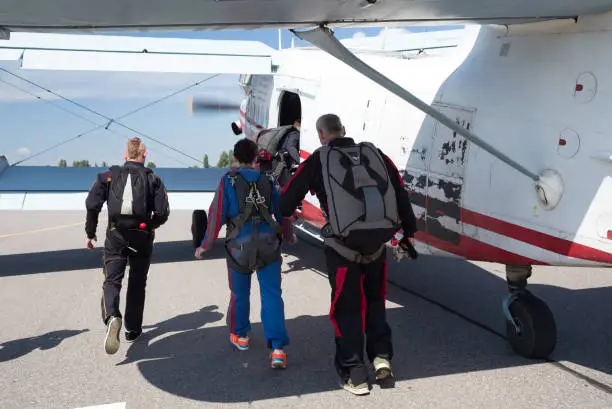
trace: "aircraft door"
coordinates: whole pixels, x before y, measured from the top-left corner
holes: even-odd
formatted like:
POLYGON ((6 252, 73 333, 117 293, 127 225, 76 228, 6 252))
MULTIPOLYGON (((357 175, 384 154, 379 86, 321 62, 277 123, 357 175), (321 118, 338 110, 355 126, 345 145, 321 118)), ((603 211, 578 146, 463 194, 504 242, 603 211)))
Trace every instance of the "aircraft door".
MULTIPOLYGON (((440 253, 439 249, 453 252, 453 248, 457 251, 462 244, 462 235, 470 232, 464 232, 461 216, 462 196, 465 168, 468 156, 469 142, 463 137, 439 122, 435 121, 433 132, 432 151, 429 157, 426 193, 427 198, 425 224, 427 235, 430 242, 430 250, 433 254, 440 253)), ((458 124, 469 130, 473 128, 474 110, 467 108, 437 103, 432 105, 444 114, 454 118, 458 124)))

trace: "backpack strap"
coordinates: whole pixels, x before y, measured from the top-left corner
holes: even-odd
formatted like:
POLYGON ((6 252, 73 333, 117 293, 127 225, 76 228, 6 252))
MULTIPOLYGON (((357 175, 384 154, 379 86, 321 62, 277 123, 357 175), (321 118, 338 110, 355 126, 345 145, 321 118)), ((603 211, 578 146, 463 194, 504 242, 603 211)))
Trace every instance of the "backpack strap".
POLYGON ((153 192, 152 181, 150 177, 154 172, 149 168, 145 167, 143 168, 136 168, 138 173, 140 173, 140 175, 144 180, 144 188, 145 212, 147 216, 149 220, 152 209, 151 204, 151 193, 153 192))
POLYGON ((257 182, 257 193, 264 192, 264 198, 267 196, 270 202, 263 202, 258 211, 259 213, 270 226, 275 230, 277 234, 282 235, 282 226, 277 223, 272 216, 270 209, 271 203, 272 194, 272 190, 274 187, 274 182, 272 179, 260 177, 257 182))
POLYGON ((373 253, 372 254, 364 255, 356 251, 349 248, 342 243, 342 241, 335 237, 324 238, 324 244, 334 250, 343 257, 349 260, 359 264, 368 264, 374 262, 382 253, 386 246, 386 243, 383 243, 380 248, 373 253))
POLYGON ((226 236, 226 242, 235 239, 241 231, 244 224, 250 218, 253 211, 253 202, 248 200, 250 194, 251 188, 246 180, 235 168, 229 173, 230 183, 235 188, 238 204, 238 214, 228 225, 228 230, 226 236))
MULTIPOLYGON (((282 226, 277 223, 271 215, 269 207, 270 203, 267 204, 266 195, 270 201, 273 185, 273 181, 266 177, 261 177, 261 174, 256 182, 248 182, 238 171, 233 171, 232 174, 233 179, 232 184, 235 188, 238 201, 239 214, 234 219, 229 226, 229 230, 226 236, 226 241, 235 239, 238 235, 246 221, 252 218, 254 213, 258 216, 262 217, 278 234, 282 234, 282 226), (260 194, 263 189, 264 195, 260 194)), ((257 223, 254 226, 254 235, 257 235, 257 223)))

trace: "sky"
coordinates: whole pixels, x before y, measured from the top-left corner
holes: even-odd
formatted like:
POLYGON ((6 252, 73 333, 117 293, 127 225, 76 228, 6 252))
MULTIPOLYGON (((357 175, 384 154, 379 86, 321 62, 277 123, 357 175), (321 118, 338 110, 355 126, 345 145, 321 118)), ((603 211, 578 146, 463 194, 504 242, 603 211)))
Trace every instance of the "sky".
MULTIPOLYGON (((121 164, 127 138, 138 135, 144 140, 149 152, 148 159, 160 167, 183 167, 197 165, 207 153, 211 166, 215 165, 222 151, 231 149, 234 143, 242 137, 232 134, 230 123, 239 119, 239 112, 226 111, 191 114, 187 108, 189 97, 206 95, 217 96, 239 103, 243 95, 236 75, 220 75, 186 91, 122 119, 119 124, 113 123, 105 130, 108 119, 122 115, 195 83, 206 79, 211 75, 148 73, 19 70, 16 62, 0 62, 1 67, 82 105, 78 107, 5 72, 0 73, 0 155, 5 155, 10 163, 15 163, 65 141, 69 141, 22 163, 21 165, 56 166, 61 158, 70 164, 74 161, 87 159, 92 165, 96 163, 121 164)), ((195 38, 260 41, 278 49, 278 30, 235 30, 228 31, 171 32, 161 33, 119 33, 132 36, 195 38)), ((339 29, 335 31, 339 39, 378 35, 381 29, 374 28, 358 29, 339 29)), ((287 30, 282 30, 282 47, 289 47, 294 36, 287 30)), ((409 27, 410 31, 438 30, 451 27, 409 27)), ((308 45, 295 37, 295 46, 308 45)))

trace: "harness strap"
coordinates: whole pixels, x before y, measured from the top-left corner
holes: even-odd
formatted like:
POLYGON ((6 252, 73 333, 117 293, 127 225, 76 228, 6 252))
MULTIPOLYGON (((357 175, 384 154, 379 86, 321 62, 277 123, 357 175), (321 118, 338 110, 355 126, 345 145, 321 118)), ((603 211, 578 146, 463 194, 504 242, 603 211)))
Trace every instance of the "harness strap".
POLYGON ((349 260, 355 262, 359 264, 368 264, 373 262, 379 258, 383 252, 386 246, 385 242, 378 250, 373 253, 368 255, 364 255, 358 252, 347 247, 338 239, 334 237, 324 238, 324 244, 335 250, 339 254, 349 260))
MULTIPOLYGON (((242 253, 239 258, 243 264, 239 264, 228 250, 228 262, 230 267, 242 273, 248 274, 275 260, 277 256, 272 259, 267 256, 263 256, 260 252, 258 241, 259 235, 258 226, 264 219, 281 239, 282 227, 271 216, 268 205, 260 190, 264 188, 261 184, 267 181, 261 177, 255 182, 249 182, 238 172, 232 172, 230 177, 232 186, 236 189, 239 203, 239 213, 228 226, 225 243, 227 249, 239 249, 242 253), (249 220, 252 224, 252 235, 251 240, 247 243, 237 243, 234 241, 240 233, 243 227, 249 220)), ((268 183, 273 183, 271 179, 268 183)))
POLYGON ((284 158, 281 157, 278 164, 272 173, 272 176, 275 178, 273 179, 277 179, 286 165, 284 158))
POLYGON ((229 226, 230 228, 226 236, 226 241, 231 240, 236 238, 242 229, 245 222, 250 218, 253 211, 253 207, 252 203, 247 203, 244 209, 244 212, 235 217, 229 226))

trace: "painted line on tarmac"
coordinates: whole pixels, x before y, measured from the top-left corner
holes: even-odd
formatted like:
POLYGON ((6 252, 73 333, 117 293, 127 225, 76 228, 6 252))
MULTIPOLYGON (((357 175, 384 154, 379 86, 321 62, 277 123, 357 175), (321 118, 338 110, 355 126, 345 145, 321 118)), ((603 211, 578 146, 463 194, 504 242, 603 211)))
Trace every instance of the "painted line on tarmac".
MULTIPOLYGON (((12 233, 4 234, 0 235, 0 239, 19 236, 23 236, 33 234, 51 231, 64 229, 72 227, 80 226, 85 224, 84 220, 83 222, 80 222, 55 226, 27 231, 12 233)), ((103 219, 98 221, 100 222, 98 223, 106 221, 103 219)))
POLYGON ((118 403, 109 404, 101 405, 84 407, 75 409, 126 409, 126 402, 120 402, 118 403))

